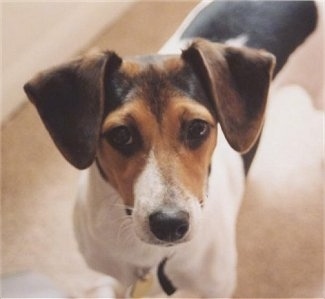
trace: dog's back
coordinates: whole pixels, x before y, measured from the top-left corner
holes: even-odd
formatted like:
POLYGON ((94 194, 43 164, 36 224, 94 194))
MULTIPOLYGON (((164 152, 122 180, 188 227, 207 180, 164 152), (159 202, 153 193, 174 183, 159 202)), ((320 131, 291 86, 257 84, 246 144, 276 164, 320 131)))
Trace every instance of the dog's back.
POLYGON ((268 51, 275 55, 277 62, 274 73, 275 76, 282 68, 291 54, 314 30, 317 24, 317 9, 314 1, 215 1, 211 2, 202 2, 189 16, 183 23, 175 34, 165 45, 161 51, 175 51, 175 42, 185 40, 189 40, 198 37, 204 38, 215 42, 226 43, 231 43, 259 49, 263 49, 268 51))
POLYGON ((217 42, 226 43, 229 41, 238 39, 246 46, 260 49, 264 49, 274 54, 277 60, 274 74, 278 73, 284 65, 290 55, 306 38, 315 29, 317 21, 317 10, 314 1, 215 1, 204 7, 181 35, 181 39, 187 39, 197 37, 202 37, 217 42))

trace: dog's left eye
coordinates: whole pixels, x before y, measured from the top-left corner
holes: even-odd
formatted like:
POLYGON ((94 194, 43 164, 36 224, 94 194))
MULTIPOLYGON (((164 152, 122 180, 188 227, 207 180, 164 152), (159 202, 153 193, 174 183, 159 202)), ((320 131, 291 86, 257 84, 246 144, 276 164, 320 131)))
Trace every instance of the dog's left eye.
POLYGON ((199 146, 205 140, 209 133, 210 129, 210 128, 209 124, 205 121, 197 119, 195 119, 190 122, 187 126, 186 133, 186 141, 190 148, 195 148, 199 146))

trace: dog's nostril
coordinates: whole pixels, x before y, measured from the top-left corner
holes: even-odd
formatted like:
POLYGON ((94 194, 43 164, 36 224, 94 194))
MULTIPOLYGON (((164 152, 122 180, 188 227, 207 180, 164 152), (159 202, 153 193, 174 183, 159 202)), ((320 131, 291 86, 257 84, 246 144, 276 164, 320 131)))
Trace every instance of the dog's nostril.
POLYGON ((179 240, 183 238, 187 232, 189 228, 189 214, 183 211, 167 210, 166 211, 162 210, 154 213, 149 216, 149 221, 150 229, 157 239, 168 242, 173 242, 179 240))
POLYGON ((176 236, 180 239, 181 238, 185 235, 188 230, 188 223, 184 224, 183 224, 177 228, 175 232, 176 236))

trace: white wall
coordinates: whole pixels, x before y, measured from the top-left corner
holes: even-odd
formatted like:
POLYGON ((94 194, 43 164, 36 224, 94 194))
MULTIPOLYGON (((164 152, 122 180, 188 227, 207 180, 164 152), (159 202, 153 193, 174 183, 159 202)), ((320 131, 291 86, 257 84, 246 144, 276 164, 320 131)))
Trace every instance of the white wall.
POLYGON ((38 71, 62 62, 72 57, 82 49, 103 29, 112 23, 131 5, 132 1, 81 2, 51 2, 47 1, 41 2, 7 2, 1 4, 2 14, 2 101, 1 123, 8 118, 26 98, 22 89, 23 84, 38 71))

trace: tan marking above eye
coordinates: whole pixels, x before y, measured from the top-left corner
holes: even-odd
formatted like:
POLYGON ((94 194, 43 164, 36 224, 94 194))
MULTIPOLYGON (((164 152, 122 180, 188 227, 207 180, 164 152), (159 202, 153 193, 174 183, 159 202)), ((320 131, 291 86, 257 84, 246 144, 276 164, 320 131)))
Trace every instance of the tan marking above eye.
POLYGON ((123 71, 131 77, 134 76, 138 75, 141 71, 141 66, 137 63, 130 61, 126 61, 124 60, 122 64, 121 69, 123 71))
POLYGON ((215 124, 215 121, 208 109, 193 100, 194 101, 189 101, 188 99, 184 98, 179 98, 174 100, 175 102, 170 109, 170 110, 174 110, 173 113, 178 114, 183 120, 200 119, 204 120, 212 126, 216 125, 215 124))
POLYGON ((114 111, 109 114, 105 119, 102 126, 101 132, 104 133, 110 129, 117 126, 126 124, 131 121, 136 122, 137 117, 142 115, 144 111, 144 107, 143 102, 135 99, 128 102, 122 105, 121 107, 114 111))

